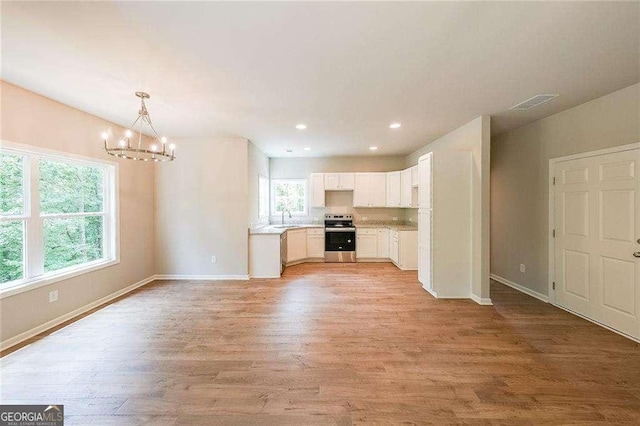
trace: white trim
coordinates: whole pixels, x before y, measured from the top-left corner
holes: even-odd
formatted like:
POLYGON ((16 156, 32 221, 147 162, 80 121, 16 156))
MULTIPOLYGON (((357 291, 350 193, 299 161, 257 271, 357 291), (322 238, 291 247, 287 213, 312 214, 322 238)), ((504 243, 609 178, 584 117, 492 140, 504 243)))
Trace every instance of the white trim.
POLYGON ((543 294, 528 288, 522 285, 509 280, 500 276, 494 274, 490 274, 491 279, 521 292, 549 304, 549 297, 543 294))
POLYGON ((492 306, 493 304, 490 298, 482 298, 472 293, 469 298, 478 304, 484 306, 492 306))
POLYGON ((555 164, 560 162, 608 154, 640 149, 640 143, 633 143, 615 147, 581 153, 560 157, 553 158, 549 160, 548 177, 548 221, 549 225, 548 234, 548 291, 549 294, 548 301, 556 306, 555 301, 555 292, 553 289, 553 282, 555 278, 555 242, 552 233, 555 228, 555 194, 553 180, 555 173, 555 164))
POLYGON ((422 288, 435 298, 438 298, 437 293, 434 291, 430 289, 429 289, 423 285, 422 288))
POLYGON ((249 280, 249 274, 239 275, 199 275, 177 274, 157 274, 154 278, 158 280, 211 280, 215 281, 222 280, 249 280))
POLYGON ((50 273, 22 281, 18 284, 0 290, 0 300, 14 295, 29 291, 81 275, 119 264, 120 260, 106 260, 102 259, 97 262, 86 263, 81 267, 71 267, 64 270, 54 271, 50 273))
POLYGON ((0 351, 5 350, 54 327, 62 323, 72 319, 88 311, 119 297, 147 284, 155 280, 155 276, 151 276, 129 286, 72 311, 22 333, 6 340, 0 342, 0 351))
POLYGON ((630 340, 640 343, 640 339, 624 333, 611 327, 604 324, 596 321, 577 312, 571 310, 565 307, 555 304, 552 306, 554 306, 562 310, 579 317, 592 323, 599 326, 604 328, 630 340))

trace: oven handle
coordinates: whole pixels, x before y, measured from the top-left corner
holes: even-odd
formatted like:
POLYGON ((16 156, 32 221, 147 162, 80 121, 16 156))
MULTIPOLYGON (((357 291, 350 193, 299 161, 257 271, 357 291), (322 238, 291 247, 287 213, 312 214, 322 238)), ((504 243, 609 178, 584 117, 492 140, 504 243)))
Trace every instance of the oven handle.
POLYGON ((325 232, 355 232, 356 230, 356 228, 325 228, 325 232))

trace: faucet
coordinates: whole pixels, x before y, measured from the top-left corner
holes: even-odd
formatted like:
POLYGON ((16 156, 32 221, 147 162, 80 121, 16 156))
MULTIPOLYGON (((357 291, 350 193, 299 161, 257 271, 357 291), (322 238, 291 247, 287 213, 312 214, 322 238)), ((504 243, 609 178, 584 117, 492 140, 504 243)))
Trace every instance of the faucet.
POLYGON ((293 218, 292 217, 290 210, 287 208, 285 208, 282 212, 282 224, 284 227, 284 218, 285 212, 288 213, 289 217, 289 218, 293 218))

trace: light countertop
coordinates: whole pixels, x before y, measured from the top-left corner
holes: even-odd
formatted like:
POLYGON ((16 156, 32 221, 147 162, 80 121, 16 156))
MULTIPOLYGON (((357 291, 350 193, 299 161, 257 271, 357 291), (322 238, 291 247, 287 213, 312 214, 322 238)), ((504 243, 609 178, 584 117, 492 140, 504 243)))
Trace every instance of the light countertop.
MULTIPOLYGON (((252 228, 250 230, 250 235, 280 235, 289 230, 312 228, 324 228, 324 225, 318 224, 297 224, 285 225, 285 227, 273 224, 252 228)), ((355 223, 356 228, 385 228, 400 231, 414 231, 418 229, 417 224, 412 224, 400 223, 400 224, 385 222, 378 223, 355 223)))

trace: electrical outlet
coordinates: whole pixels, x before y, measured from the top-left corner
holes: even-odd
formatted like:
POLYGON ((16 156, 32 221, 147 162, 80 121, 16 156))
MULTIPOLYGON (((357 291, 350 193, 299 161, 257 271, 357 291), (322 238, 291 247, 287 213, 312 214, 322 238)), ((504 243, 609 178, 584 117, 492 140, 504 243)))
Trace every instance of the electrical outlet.
POLYGON ((211 256, 211 263, 217 263, 217 257, 215 256, 211 256))
POLYGON ((525 273, 526 271, 526 266, 524 264, 520 264, 520 271, 521 273, 525 273))
POLYGON ((49 302, 52 303, 57 301, 58 299, 58 290, 54 290, 49 292, 49 302))

